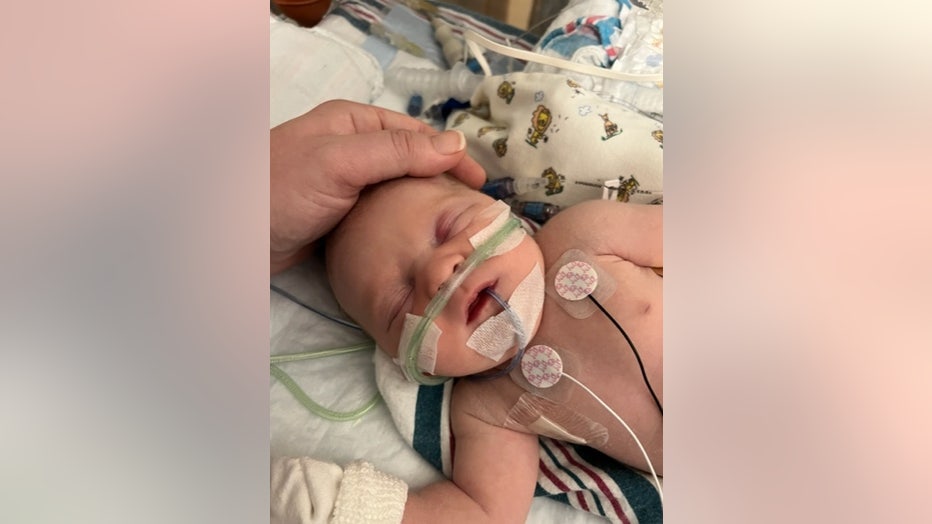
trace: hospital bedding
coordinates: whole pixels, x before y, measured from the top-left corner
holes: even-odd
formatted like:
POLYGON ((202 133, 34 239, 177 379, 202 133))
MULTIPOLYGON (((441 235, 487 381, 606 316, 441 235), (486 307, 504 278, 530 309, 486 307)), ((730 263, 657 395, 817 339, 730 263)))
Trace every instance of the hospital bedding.
MULTIPOLYGON (((331 12, 319 26, 308 30, 273 17, 270 21, 271 92, 270 125, 281 123, 328 99, 344 98, 405 111, 407 98, 384 87, 384 70, 397 67, 444 67, 441 53, 423 19, 414 12, 393 2, 347 1, 331 12), (416 55, 398 50, 394 44, 411 45, 416 55)), ((404 439, 386 403, 380 402, 356 420, 334 423, 311 413, 280 381, 272 378, 270 390, 270 447, 272 456, 308 456, 342 465, 358 459, 366 460, 382 471, 401 477, 413 490, 442 478, 440 452, 426 452, 427 460, 404 439)), ((351 346, 368 341, 364 334, 325 318, 304 306, 334 317, 343 318, 329 288, 320 258, 316 258, 272 278, 272 286, 285 291, 290 297, 273 290, 270 296, 270 343, 272 355, 284 355, 351 346)), ((537 496, 534 500, 528 522, 604 523, 606 519, 595 515, 601 512, 616 522, 653 522, 661 520, 659 506, 642 479, 628 477, 625 491, 606 498, 606 484, 598 474, 563 467, 551 461, 552 484, 564 484, 571 494, 555 496, 568 503, 537 496), (589 508, 590 512, 577 510, 569 504, 589 508)), ((378 392, 373 350, 369 349, 325 358, 287 362, 276 364, 315 402, 335 411, 350 412, 368 404, 378 392)), ((468 26, 495 40, 530 49, 536 38, 521 35, 521 31, 456 8, 441 8, 439 14, 459 27, 468 26)), ((545 443, 542 454, 565 455, 577 462, 597 459, 554 443, 545 443)), ((443 446, 440 439, 432 439, 430 446, 443 446)))

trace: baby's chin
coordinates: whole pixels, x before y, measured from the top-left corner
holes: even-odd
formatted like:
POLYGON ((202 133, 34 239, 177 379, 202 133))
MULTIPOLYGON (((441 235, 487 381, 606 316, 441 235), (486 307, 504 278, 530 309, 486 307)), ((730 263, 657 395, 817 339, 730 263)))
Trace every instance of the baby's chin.
MULTIPOLYGON (((517 352, 517 344, 508 349, 498 360, 493 360, 481 354, 464 343, 458 344, 454 343, 454 347, 446 346, 441 346, 434 374, 449 377, 463 377, 485 372, 508 364, 517 352)), ((538 315, 533 329, 526 333, 526 343, 529 345, 539 329, 542 315, 538 315)))
MULTIPOLYGON (((440 339, 439 356, 433 373, 424 373, 430 375, 449 377, 463 377, 482 373, 501 366, 507 365, 517 352, 517 344, 507 350, 501 358, 496 361, 484 356, 468 346, 463 342, 450 342, 452 347, 444 344, 442 335, 440 339)), ((386 353, 394 359, 398 358, 399 350, 397 341, 393 346, 384 342, 378 342, 381 350, 386 353)), ((541 316, 538 316, 537 321, 532 330, 527 334, 526 339, 528 343, 534 338, 541 322, 541 316)), ((455 338, 456 334, 450 334, 455 338)))
POLYGON ((497 362, 482 355, 467 347, 463 347, 458 358, 453 359, 441 357, 436 366, 435 374, 442 376, 453 377, 465 377, 489 371, 501 366, 507 365, 517 352, 517 347, 510 348, 497 362))

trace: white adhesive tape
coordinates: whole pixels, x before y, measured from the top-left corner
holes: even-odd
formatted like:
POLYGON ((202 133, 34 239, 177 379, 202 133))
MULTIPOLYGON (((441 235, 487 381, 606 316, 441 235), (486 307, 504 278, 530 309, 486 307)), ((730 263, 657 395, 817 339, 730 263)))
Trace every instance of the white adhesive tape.
MULTIPOLYGON (((510 316, 506 310, 481 323, 467 341, 467 346, 482 355, 494 361, 498 362, 509 349, 519 342, 510 316)), ((512 294, 508 301, 509 306, 520 320, 526 338, 525 343, 534 335, 528 331, 535 328, 542 312, 544 296, 544 279, 542 270, 539 264, 535 264, 531 271, 525 277, 512 294)))
POLYGON ((504 354, 515 342, 511 321, 505 311, 488 319, 477 328, 467 341, 467 346, 479 354, 491 360, 498 362, 504 354))
MULTIPOLYGON (((502 201, 497 200, 487 208, 478 214, 474 219, 474 221, 492 220, 489 224, 469 238, 471 245, 476 248, 501 229, 510 216, 510 207, 502 201)), ((500 245, 495 248, 489 256, 491 257, 503 254, 515 248, 523 240, 525 233, 521 228, 516 229, 504 239, 500 245)))
MULTIPOLYGON (((438 349, 438 341, 443 331, 432 321, 428 323, 417 358, 417 367, 423 372, 432 374, 435 372, 438 349)), ((400 339, 399 348, 399 362, 404 362, 411 338, 418 324, 424 317, 411 314, 406 314, 400 339)))

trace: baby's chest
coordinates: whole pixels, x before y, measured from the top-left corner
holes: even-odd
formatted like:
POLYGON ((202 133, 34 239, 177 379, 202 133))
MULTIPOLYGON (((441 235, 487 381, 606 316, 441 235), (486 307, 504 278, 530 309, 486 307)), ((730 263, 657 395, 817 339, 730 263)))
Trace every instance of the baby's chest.
POLYGON ((662 332, 662 279, 653 271, 612 255, 593 255, 576 250, 570 250, 557 259, 550 261, 545 277, 545 297, 540 325, 530 344, 556 345, 560 350, 579 354, 580 358, 602 359, 619 346, 619 325, 629 333, 638 333, 640 338, 651 339, 653 334, 662 332))
MULTIPOLYGON (((659 372, 662 365, 662 278, 650 269, 638 266, 617 257, 583 257, 585 263, 593 267, 595 285, 590 285, 575 295, 559 292, 559 270, 552 267, 548 270, 545 283, 547 289, 539 329, 528 345, 528 352, 523 361, 528 370, 514 379, 526 388, 555 375, 551 373, 539 380, 539 368, 557 366, 561 373, 570 375, 591 386, 603 386, 604 400, 610 403, 621 402, 640 385, 640 370, 631 347, 634 343, 649 372, 659 372), (530 366, 535 359, 540 361, 535 369, 530 366)), ((532 392, 546 395, 560 403, 569 396, 560 392, 570 389, 564 378, 546 391, 530 388, 532 392)))
POLYGON ((662 351, 662 279, 655 273, 614 256, 590 256, 577 254, 548 267, 545 278, 545 299, 539 328, 530 341, 521 363, 509 376, 487 382, 480 388, 483 398, 472 405, 481 418, 499 426, 602 448, 614 426, 603 408, 562 375, 567 374, 597 390, 604 401, 618 409, 642 387, 639 372, 628 343, 619 330, 619 325, 635 341, 650 368, 660 366, 662 351), (558 283, 577 280, 575 293, 560 293, 558 283), (571 265, 578 274, 557 276, 562 265, 571 265))

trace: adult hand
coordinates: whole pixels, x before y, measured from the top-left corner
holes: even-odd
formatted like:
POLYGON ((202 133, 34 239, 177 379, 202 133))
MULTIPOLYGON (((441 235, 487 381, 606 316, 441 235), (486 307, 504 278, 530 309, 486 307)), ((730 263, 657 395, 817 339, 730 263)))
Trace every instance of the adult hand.
POLYGON ((333 228, 355 204, 359 193, 366 185, 406 175, 422 177, 448 172, 476 189, 485 181, 485 171, 465 153, 465 138, 460 131, 439 132, 418 120, 390 110, 343 100, 324 102, 305 114, 270 130, 271 250, 271 273, 275 274, 307 257, 314 242, 333 228))

